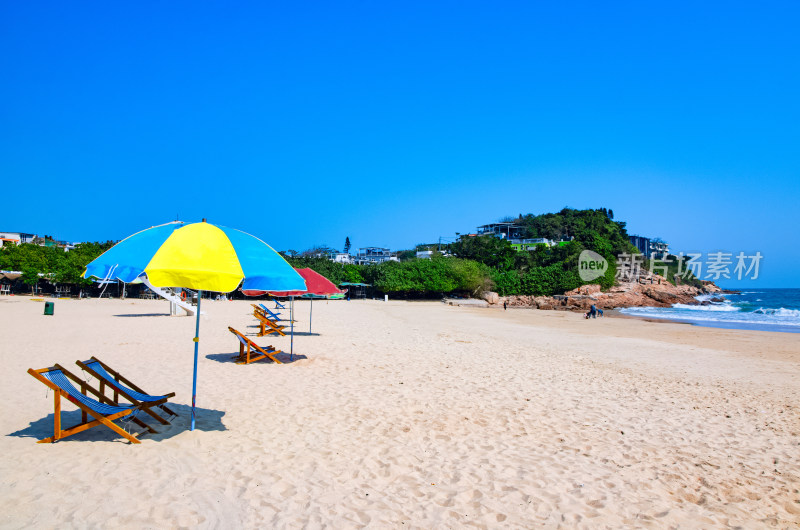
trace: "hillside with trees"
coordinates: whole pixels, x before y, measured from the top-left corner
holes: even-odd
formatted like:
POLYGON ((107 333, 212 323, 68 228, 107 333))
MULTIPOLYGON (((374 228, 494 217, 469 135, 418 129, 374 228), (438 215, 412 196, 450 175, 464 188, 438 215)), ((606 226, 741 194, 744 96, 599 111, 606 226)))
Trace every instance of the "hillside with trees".
POLYGON ((511 221, 524 227, 524 238, 544 238, 562 243, 553 246, 541 244, 531 251, 516 252, 507 240, 488 235, 478 236, 462 236, 459 241, 450 246, 450 252, 459 257, 477 261, 490 267, 490 277, 500 295, 525 295, 544 296, 563 293, 584 284, 578 274, 578 257, 583 250, 592 250, 605 258, 610 263, 605 275, 594 281, 606 289, 614 285, 616 269, 616 255, 639 252, 629 242, 624 222, 613 221, 613 212, 603 208, 595 210, 579 210, 564 208, 560 212, 537 215, 527 214, 511 221))

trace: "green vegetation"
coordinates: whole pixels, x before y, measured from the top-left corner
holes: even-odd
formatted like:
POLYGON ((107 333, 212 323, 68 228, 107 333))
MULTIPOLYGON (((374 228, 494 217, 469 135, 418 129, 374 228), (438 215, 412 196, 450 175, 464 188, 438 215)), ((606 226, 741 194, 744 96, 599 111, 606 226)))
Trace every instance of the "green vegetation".
POLYGON ((40 246, 36 244, 5 245, 0 251, 0 270, 22 271, 22 282, 33 287, 39 280, 41 275, 55 283, 62 284, 88 285, 92 282, 82 278, 86 265, 113 245, 112 241, 104 243, 80 243, 73 250, 66 252, 61 248, 53 246, 40 246))
POLYGON ((401 293, 418 296, 425 295, 440 295, 446 293, 476 294, 490 287, 487 281, 488 271, 486 267, 474 261, 455 258, 436 257, 432 259, 415 259, 404 262, 388 262, 367 267, 365 271, 367 280, 379 291, 389 293, 401 293))
POLYGON ((284 257, 295 268, 311 268, 338 285, 343 282, 371 284, 377 291, 408 296, 440 296, 445 293, 476 294, 483 290, 490 288, 488 268, 474 261, 436 256, 432 259, 411 259, 401 262, 387 262, 375 265, 356 265, 335 263, 324 258, 284 257))

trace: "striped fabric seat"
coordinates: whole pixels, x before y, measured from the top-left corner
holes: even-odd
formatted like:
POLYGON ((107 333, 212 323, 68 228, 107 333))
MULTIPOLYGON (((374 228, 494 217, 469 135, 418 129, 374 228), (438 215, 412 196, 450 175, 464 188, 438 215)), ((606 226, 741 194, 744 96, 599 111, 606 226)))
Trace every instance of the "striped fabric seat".
POLYGON ((152 396, 148 394, 139 392, 124 385, 120 382, 116 380, 114 376, 109 373, 99 361, 93 359, 82 363, 86 366, 90 368, 105 379, 107 384, 118 387, 137 401, 146 402, 151 402, 164 400, 167 396, 166 395, 156 396, 152 396))
POLYGON ((260 308, 264 311, 265 311, 268 316, 276 321, 285 320, 280 318, 280 313, 275 313, 268 308, 263 304, 259 303, 260 308))
POLYGON ((55 369, 42 373, 41 375, 63 390, 71 397, 79 401, 84 405, 99 414, 106 416, 135 409, 135 406, 124 407, 102 403, 83 394, 77 389, 74 386, 61 370, 55 369))

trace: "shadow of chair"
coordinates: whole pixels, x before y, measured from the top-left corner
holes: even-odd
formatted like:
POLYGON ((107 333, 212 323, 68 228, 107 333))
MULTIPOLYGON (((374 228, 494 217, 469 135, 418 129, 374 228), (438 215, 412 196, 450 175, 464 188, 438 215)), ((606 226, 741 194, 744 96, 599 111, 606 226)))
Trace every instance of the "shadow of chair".
MULTIPOLYGON (((191 421, 191 406, 170 402, 170 408, 178 414, 171 421, 171 425, 160 426, 156 433, 145 433, 138 436, 143 443, 148 440, 159 441, 166 440, 189 430, 191 421)), ((105 428, 93 428, 72 435, 56 442, 60 444, 82 442, 111 442, 127 444, 128 442, 120 437, 117 433, 105 428)), ((226 412, 212 409, 207 409, 196 407, 195 412, 196 422, 195 431, 227 431, 222 419, 226 412)), ((34 421, 24 428, 6 435, 23 438, 30 438, 36 440, 52 435, 54 419, 54 414, 50 413, 45 417, 34 421)), ((81 410, 61 411, 63 423, 78 423, 81 419, 81 410)), ((119 425, 128 426, 126 421, 119 421, 119 425)))
MULTIPOLYGON (((237 357, 239 353, 238 350, 230 353, 223 353, 209 354, 205 356, 209 360, 224 364, 237 364, 237 357)), ((300 360, 307 359, 307 355, 295 354, 292 356, 287 352, 282 352, 276 355, 282 364, 290 364, 300 360)))

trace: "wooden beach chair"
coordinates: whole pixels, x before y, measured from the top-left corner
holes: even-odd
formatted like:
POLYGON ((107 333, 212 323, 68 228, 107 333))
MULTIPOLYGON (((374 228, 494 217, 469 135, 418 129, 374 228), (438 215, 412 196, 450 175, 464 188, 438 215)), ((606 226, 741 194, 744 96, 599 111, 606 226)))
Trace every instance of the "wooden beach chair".
POLYGON ((272 320, 277 322, 282 321, 288 321, 288 319, 279 318, 281 313, 276 313, 272 311, 263 304, 258 304, 257 308, 259 308, 272 320))
MULTIPOLYGON (((254 312, 260 312, 269 319, 276 323, 281 322, 290 322, 291 319, 284 318, 280 318, 281 313, 276 313, 272 311, 263 304, 259 304, 256 306, 255 304, 251 304, 254 308, 254 312)), ((297 322, 296 320, 293 322, 297 322)))
POLYGON ((239 354, 236 358, 238 364, 248 364, 262 359, 267 358, 278 364, 282 364, 275 355, 283 352, 271 346, 261 347, 256 344, 240 332, 229 326, 228 330, 236 336, 240 343, 240 349, 239 354))
POLYGON ((142 389, 98 359, 93 356, 88 361, 76 361, 76 365, 99 381, 99 392, 104 395, 107 386, 113 391, 113 402, 119 404, 119 396, 121 396, 132 404, 138 406, 145 412, 164 425, 170 425, 169 421, 158 414, 152 409, 158 407, 171 418, 178 415, 165 405, 169 398, 176 396, 174 392, 164 395, 155 396, 145 393, 142 389))
POLYGON ((254 316, 257 316, 259 314, 264 317, 277 322, 282 319, 279 318, 280 313, 276 314, 269 310, 262 304, 251 304, 254 310, 254 316))
MULTIPOLYGON (((133 414, 139 410, 138 405, 119 406, 92 387, 57 364, 52 367, 37 370, 29 369, 30 374, 54 391, 54 432, 53 436, 38 441, 38 443, 51 443, 102 424, 133 443, 141 443, 134 434, 129 433, 117 425, 113 421, 133 414), (66 429, 62 429, 61 418, 61 400, 62 396, 82 411, 82 422, 66 429), (89 398, 88 393, 93 394, 97 399, 89 398), (88 416, 96 418, 92 421, 88 421, 88 416), (80 390, 74 386, 73 382, 78 384, 80 390)), ((131 421, 151 432, 157 432, 137 418, 132 417, 131 421)))
POLYGON ((282 336, 286 335, 284 330, 286 326, 280 325, 274 322, 256 308, 254 315, 259 322, 260 327, 259 336, 270 335, 268 334, 276 333, 282 336))

